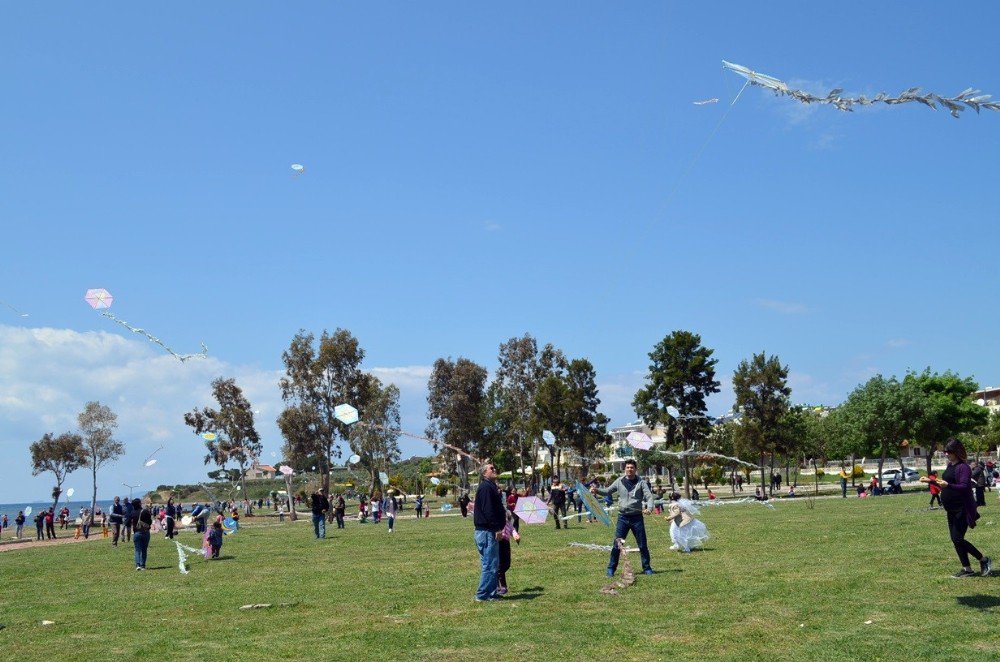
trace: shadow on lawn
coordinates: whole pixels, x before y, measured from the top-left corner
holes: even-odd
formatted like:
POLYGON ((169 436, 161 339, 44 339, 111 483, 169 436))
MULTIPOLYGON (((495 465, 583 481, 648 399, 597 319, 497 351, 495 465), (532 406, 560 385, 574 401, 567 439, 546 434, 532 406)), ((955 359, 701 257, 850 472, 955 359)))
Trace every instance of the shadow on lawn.
POLYGON ((544 590, 544 588, 540 586, 531 587, 523 589, 517 594, 504 596, 504 601, 525 600, 532 600, 540 596, 544 590))
POLYGON ((992 609, 1000 606, 1000 596, 990 595, 974 595, 972 596, 958 596, 957 601, 960 605, 979 609, 984 611, 988 611, 992 609))

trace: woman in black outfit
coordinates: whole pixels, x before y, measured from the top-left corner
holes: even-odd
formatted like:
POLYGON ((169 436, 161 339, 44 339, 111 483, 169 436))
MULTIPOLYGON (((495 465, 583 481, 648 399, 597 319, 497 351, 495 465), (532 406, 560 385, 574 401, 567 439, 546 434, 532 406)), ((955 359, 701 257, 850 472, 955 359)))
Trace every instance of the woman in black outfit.
MULTIPOLYGON (((954 438, 949 438, 944 448, 948 459, 948 465, 941 479, 933 479, 942 489, 941 496, 942 505, 946 512, 950 535, 963 568, 952 576, 956 578, 970 577, 979 574, 987 577, 991 571, 991 559, 985 556, 973 545, 964 538, 968 528, 974 528, 979 517, 973 493, 970 467, 966 462, 967 454, 961 442, 954 438), (969 559, 970 555, 980 562, 980 573, 972 570, 969 559)), ((921 477, 921 481, 926 483, 932 480, 927 477, 921 477)))
POLYGON ((152 522, 152 514, 149 507, 144 507, 141 501, 137 497, 132 503, 134 515, 133 516, 133 524, 134 528, 133 539, 135 555, 136 570, 146 570, 147 553, 150 540, 150 533, 152 522))

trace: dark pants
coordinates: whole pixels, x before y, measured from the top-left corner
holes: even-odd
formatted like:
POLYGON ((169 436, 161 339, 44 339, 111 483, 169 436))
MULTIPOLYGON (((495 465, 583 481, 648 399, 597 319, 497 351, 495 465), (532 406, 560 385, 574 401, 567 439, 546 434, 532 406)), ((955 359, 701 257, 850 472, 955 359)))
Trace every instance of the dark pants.
POLYGON ((937 502, 938 507, 942 506, 939 492, 931 495, 930 504, 929 502, 929 507, 934 507, 935 501, 937 502))
POLYGON ((506 588, 507 586, 506 571, 511 567, 511 546, 509 540, 499 540, 499 550, 498 585, 498 586, 506 588))
POLYGON ((631 531, 639 548, 643 571, 651 568, 650 556, 647 544, 643 516, 640 512, 635 514, 619 514, 616 525, 615 538, 612 542, 612 549, 608 569, 613 572, 617 569, 620 552, 616 542, 619 538, 624 540, 630 530, 631 531))
MULTIPOLYGON (((559 504, 553 504, 553 510, 555 517, 555 523, 556 529, 560 529, 563 522, 560 518, 567 515, 567 507, 565 503, 559 504)), ((568 520, 566 523, 568 527, 568 520)))
POLYGON ((337 527, 339 529, 345 528, 344 523, 344 511, 337 509, 334 513, 336 521, 337 527))
POLYGON ((174 533, 175 523, 174 518, 168 516, 165 521, 166 525, 166 538, 171 539, 174 537, 174 533))
POLYGON ((56 534, 54 526, 54 523, 46 522, 46 534, 49 539, 56 538, 56 534))
POLYGON ((979 550, 964 538, 968 528, 968 522, 963 511, 953 512, 947 510, 947 518, 951 540, 953 543, 963 568, 970 566, 969 558, 969 554, 978 560, 982 560, 983 556, 979 550))
POLYGON ((125 523, 124 529, 123 540, 126 542, 130 541, 132 537, 132 533, 133 529, 130 523, 125 523))
POLYGON ((150 538, 150 531, 136 531, 133 536, 134 552, 135 563, 137 567, 146 567, 147 555, 150 538))
POLYGON ((43 525, 39 523, 36 527, 37 531, 37 540, 40 540, 39 541, 44 539, 43 532, 43 525))
POLYGON ((980 487, 978 486, 974 488, 976 502, 978 506, 986 506, 985 497, 985 487, 980 487))
POLYGON ((217 559, 219 556, 221 548, 221 545, 211 544, 211 558, 217 559))

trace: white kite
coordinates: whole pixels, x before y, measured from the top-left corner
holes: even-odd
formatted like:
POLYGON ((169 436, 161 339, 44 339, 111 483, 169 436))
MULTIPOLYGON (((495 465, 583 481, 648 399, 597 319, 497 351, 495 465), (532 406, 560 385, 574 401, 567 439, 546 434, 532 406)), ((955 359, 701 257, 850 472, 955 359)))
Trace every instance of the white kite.
POLYGON ((790 88, 785 82, 771 76, 753 71, 747 67, 722 60, 723 67, 745 78, 744 88, 748 85, 755 85, 769 89, 779 96, 788 96, 804 104, 814 103, 832 105, 841 111, 852 112, 854 105, 867 106, 879 103, 894 105, 917 102, 936 110, 938 104, 944 107, 957 119, 966 107, 974 109, 978 114, 981 108, 1000 112, 1000 103, 991 101, 991 95, 981 94, 979 90, 970 87, 953 97, 944 97, 933 92, 921 94, 921 87, 911 87, 895 97, 890 96, 884 91, 870 98, 863 95, 852 97, 841 96, 844 90, 840 88, 833 89, 824 97, 818 97, 804 91, 790 88))

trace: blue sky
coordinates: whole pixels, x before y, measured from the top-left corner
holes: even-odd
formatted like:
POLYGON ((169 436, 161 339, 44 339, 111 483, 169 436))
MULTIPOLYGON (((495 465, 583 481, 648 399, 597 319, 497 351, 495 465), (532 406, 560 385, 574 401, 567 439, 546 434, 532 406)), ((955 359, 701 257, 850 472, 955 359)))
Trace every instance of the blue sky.
MULTIPOLYGON (((742 81, 720 67, 726 58, 819 94, 840 86, 850 93, 896 92, 915 85, 949 96, 971 86, 1000 95, 1000 77, 990 50, 1000 9, 993 3, 769 3, 763 8, 746 3, 334 3, 304 2, 156 6, 6 3, 0 11, 0 123, 0 217, 3 225, 0 300, 30 314, 26 319, 0 308, 0 440, 8 466, 0 502, 31 500, 49 492, 50 477, 30 478, 27 445, 45 432, 67 430, 87 399, 101 399, 119 412, 129 455, 101 473, 100 484, 185 482, 204 475, 200 449, 182 423, 183 411, 208 404, 208 383, 219 374, 241 379, 258 407, 267 452, 276 451, 280 355, 297 329, 349 328, 369 352, 365 366, 402 387, 404 428, 423 431, 426 377, 435 358, 466 356, 493 368, 499 343, 526 332, 595 363, 607 412, 616 424, 626 422, 652 346, 673 329, 695 330, 716 353, 724 388, 711 404, 718 415, 733 401, 728 378, 740 360, 763 349, 790 365, 795 400, 833 404, 874 373, 895 374, 925 367, 974 375, 985 385, 1000 383, 993 284, 996 276, 999 114, 966 112, 960 121, 920 106, 862 109, 849 115, 747 89, 726 115, 742 81), (112 290, 116 315, 152 332, 182 354, 208 344, 211 360, 181 364, 93 312, 81 299, 91 286, 112 290), (142 458, 163 444, 155 469, 141 470, 142 458), (293 178, 291 163, 305 164, 306 174, 293 178), (713 97, 721 103, 697 107, 690 102, 713 97)), ((422 443, 403 441, 406 454, 426 451, 422 443)), ((90 480, 81 472, 70 478, 79 492, 90 480)))

